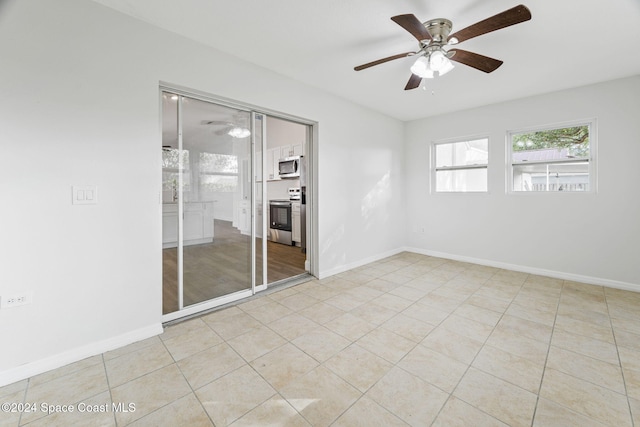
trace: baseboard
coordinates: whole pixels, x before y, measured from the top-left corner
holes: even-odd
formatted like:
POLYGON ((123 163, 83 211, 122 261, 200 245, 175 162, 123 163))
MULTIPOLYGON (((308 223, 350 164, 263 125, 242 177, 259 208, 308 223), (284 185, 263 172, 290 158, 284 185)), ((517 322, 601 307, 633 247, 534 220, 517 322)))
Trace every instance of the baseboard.
POLYGON ((399 248, 382 253, 360 260, 356 261, 352 263, 339 266, 329 270, 320 271, 318 278, 321 279, 326 278, 361 266, 398 254, 407 250, 404 248, 399 248))
POLYGON ((640 292, 640 285, 631 283, 596 277, 581 275, 538 268, 483 259, 463 256, 435 251, 418 248, 409 247, 405 247, 403 251, 411 252, 435 257, 476 264, 509 270, 566 280, 624 290, 640 292))
POLYGON ((67 365, 117 348, 161 334, 163 330, 161 322, 147 327, 128 332, 118 336, 79 347, 43 359, 28 363, 0 372, 0 387, 67 365))

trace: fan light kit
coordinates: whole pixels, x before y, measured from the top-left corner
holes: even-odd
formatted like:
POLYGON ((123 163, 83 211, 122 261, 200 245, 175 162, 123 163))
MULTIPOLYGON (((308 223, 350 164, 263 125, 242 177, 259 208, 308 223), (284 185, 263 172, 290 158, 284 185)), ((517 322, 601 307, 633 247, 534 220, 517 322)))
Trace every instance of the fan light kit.
POLYGON ((226 134, 234 138, 240 139, 248 137, 251 135, 251 131, 247 128, 239 125, 233 122, 224 121, 216 120, 204 120, 201 125, 219 126, 223 126, 223 129, 216 131, 215 134, 220 135, 226 134))
POLYGON ((467 27, 450 35, 453 26, 451 21, 447 19, 434 19, 422 23, 412 14, 399 15, 390 18, 415 37, 419 43, 419 49, 415 52, 408 52, 395 55, 355 67, 354 69, 358 71, 393 60, 413 56, 419 56, 410 69, 412 74, 404 90, 414 89, 420 86, 422 79, 442 76, 454 68, 453 61, 466 65, 487 73, 493 72, 502 65, 502 61, 475 53, 459 49, 453 49, 445 50, 445 46, 455 45, 469 39, 532 19, 528 8, 522 4, 510 9, 467 27))
POLYGON ((251 133, 248 129, 240 127, 234 127, 228 131, 227 134, 235 138, 245 138, 251 135, 251 133))
POLYGON ((449 59, 443 50, 436 50, 432 52, 419 57, 410 69, 412 73, 422 78, 434 78, 436 71, 440 77, 450 71, 455 67, 449 59))

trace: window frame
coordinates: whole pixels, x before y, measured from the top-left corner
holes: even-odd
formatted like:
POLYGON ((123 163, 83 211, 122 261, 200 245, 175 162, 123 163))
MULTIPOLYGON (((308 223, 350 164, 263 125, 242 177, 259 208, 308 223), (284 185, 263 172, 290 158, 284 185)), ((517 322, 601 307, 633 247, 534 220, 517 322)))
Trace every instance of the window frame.
POLYGON ((430 182, 431 180, 430 190, 431 194, 441 195, 462 194, 473 194, 477 195, 488 194, 490 190, 489 185, 489 159, 490 137, 484 133, 480 135, 474 135, 463 137, 458 137, 432 141, 430 145, 430 182), (486 140, 487 144, 487 162, 484 164, 463 165, 453 166, 437 166, 437 155, 436 157, 437 146, 441 145, 461 143, 479 140, 486 140), (444 171, 474 170, 476 169, 486 169, 487 173, 486 180, 486 190, 472 191, 437 191, 437 171, 444 171))
POLYGON ((596 118, 583 119, 549 124, 541 126, 532 126, 525 128, 512 129, 507 131, 505 138, 506 149, 505 151, 506 193, 511 195, 568 194, 597 194, 597 122, 596 118), (587 126, 589 131, 589 156, 575 159, 566 159, 546 161, 526 162, 513 162, 513 148, 512 137, 516 134, 544 131, 575 127, 579 126, 587 126), (547 165, 585 162, 588 162, 589 189, 584 191, 516 191, 514 188, 514 165, 532 164, 547 165))

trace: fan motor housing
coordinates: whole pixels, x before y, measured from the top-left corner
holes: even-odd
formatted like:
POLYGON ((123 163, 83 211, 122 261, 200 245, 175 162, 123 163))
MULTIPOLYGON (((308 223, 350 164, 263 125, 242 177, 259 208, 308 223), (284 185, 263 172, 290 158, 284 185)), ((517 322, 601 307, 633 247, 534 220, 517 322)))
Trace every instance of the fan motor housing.
POLYGON ((449 19, 439 18, 438 19, 434 19, 424 22, 423 24, 431 36, 434 43, 445 43, 452 29, 452 23, 449 19))

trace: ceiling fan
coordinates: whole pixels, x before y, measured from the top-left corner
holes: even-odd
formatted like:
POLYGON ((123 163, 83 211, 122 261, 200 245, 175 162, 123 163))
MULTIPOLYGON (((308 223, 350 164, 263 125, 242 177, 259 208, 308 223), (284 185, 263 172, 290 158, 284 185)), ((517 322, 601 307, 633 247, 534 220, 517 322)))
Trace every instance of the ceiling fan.
POLYGON ((404 89, 408 90, 418 88, 423 78, 431 78, 444 75, 454 67, 451 60, 474 68, 487 73, 493 72, 502 65, 503 61, 460 49, 451 49, 445 50, 445 46, 455 45, 469 39, 532 19, 528 8, 522 4, 512 8, 476 23, 452 34, 452 21, 442 18, 430 20, 422 23, 412 14, 399 15, 390 18, 416 38, 419 43, 419 50, 415 52, 407 52, 395 55, 354 67, 355 72, 393 60, 413 56, 419 57, 411 68, 412 75, 404 89))

